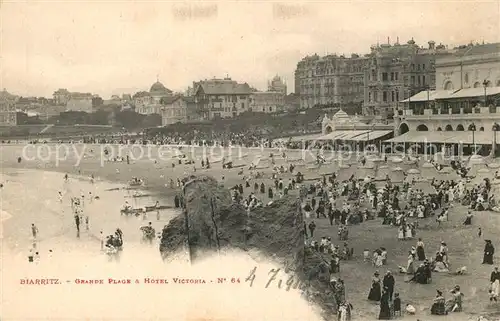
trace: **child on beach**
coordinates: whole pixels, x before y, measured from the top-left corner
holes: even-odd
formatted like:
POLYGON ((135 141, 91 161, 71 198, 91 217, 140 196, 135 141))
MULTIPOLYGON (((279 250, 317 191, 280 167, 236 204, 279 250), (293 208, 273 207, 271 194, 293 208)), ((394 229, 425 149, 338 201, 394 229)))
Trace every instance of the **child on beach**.
POLYGON ((399 296, 399 293, 395 293, 394 296, 393 307, 393 311, 395 317, 397 315, 400 316, 402 315, 401 310, 401 300, 399 296))
POLYGON ((363 254, 363 258, 364 262, 369 262, 370 260, 370 253, 369 249, 364 249, 363 254))

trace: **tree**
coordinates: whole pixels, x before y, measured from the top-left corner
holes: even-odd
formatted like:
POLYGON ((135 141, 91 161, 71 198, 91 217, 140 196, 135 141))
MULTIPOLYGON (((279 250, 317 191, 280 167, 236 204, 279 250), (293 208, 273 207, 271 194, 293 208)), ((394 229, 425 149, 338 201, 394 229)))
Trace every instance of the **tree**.
POLYGON ((98 97, 93 97, 92 100, 92 107, 94 107, 94 108, 102 105, 103 104, 103 100, 102 98, 97 96, 98 97))
POLYGON ((26 113, 22 112, 17 112, 16 115, 16 119, 17 125, 28 125, 39 124, 43 124, 43 121, 37 116, 29 117, 26 113))
POLYGON ((140 127, 143 128, 147 128, 161 126, 162 124, 162 119, 161 115, 157 114, 148 114, 150 115, 146 115, 140 124, 140 127))
POLYGON ((132 130, 140 128, 141 123, 145 117, 144 115, 134 112, 136 111, 124 110, 126 111, 121 111, 116 113, 116 117, 115 119, 118 125, 124 127, 128 130, 132 130))
POLYGON ((109 125, 108 121, 110 112, 106 110, 99 110, 89 115, 88 123, 94 125, 109 125))

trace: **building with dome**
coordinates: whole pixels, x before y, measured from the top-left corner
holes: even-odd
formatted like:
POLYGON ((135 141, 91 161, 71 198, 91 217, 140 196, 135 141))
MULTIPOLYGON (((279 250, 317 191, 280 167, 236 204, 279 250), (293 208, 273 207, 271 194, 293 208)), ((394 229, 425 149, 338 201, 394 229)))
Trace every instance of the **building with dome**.
POLYGON ((136 93, 133 97, 136 112, 146 115, 153 114, 162 114, 162 98, 170 98, 173 96, 173 92, 169 89, 165 87, 158 79, 150 88, 149 92, 147 91, 143 91, 136 93))
POLYGON ((278 75, 276 75, 272 80, 268 82, 268 92, 275 92, 282 93, 284 97, 285 96, 287 95, 287 86, 282 78, 278 75))
POLYGON ((270 113, 283 112, 285 107, 285 99, 287 91, 287 87, 286 85, 280 76, 276 75, 272 80, 268 82, 268 91, 253 91, 250 97, 249 107, 249 111, 263 113, 270 113))
POLYGON ((319 140, 332 142, 335 144, 349 144, 365 146, 365 145, 370 144, 380 145, 382 141, 392 138, 394 135, 394 129, 393 124, 387 124, 376 122, 368 122, 358 115, 350 116, 344 111, 341 109, 331 117, 325 115, 322 121, 322 135, 316 139, 319 140))

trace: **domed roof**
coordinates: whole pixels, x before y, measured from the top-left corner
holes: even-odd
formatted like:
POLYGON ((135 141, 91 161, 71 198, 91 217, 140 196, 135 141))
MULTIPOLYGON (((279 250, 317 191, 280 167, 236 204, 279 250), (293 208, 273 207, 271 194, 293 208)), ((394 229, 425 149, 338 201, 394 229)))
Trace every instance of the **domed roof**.
POLYGON ((335 113, 333 117, 339 119, 339 118, 342 119, 349 118, 348 114, 341 109, 336 113, 335 113))
POLYGON ((165 91, 166 89, 166 88, 163 84, 158 81, 156 82, 151 86, 150 91, 150 92, 154 92, 165 91))

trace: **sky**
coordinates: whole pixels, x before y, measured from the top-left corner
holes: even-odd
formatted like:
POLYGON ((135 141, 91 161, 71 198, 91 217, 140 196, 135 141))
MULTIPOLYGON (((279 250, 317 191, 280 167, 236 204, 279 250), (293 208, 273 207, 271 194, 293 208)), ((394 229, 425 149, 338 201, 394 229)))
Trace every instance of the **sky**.
POLYGON ((294 87, 293 75, 297 62, 305 56, 313 54, 333 54, 368 53, 371 44, 393 42, 399 37, 401 43, 413 38, 419 44, 426 46, 429 39, 452 46, 471 42, 500 42, 500 0, 480 1, 454 0, 405 1, 375 0, 278 2, 252 1, 201 2, 135 1, 33 1, 2 1, 0 9, 1 38, 0 87, 16 95, 50 97, 57 88, 66 88, 71 91, 93 92, 108 100, 111 94, 132 93, 148 89, 158 78, 168 88, 175 91, 184 91, 194 81, 229 75, 235 81, 246 82, 260 90, 265 90, 269 79, 278 74, 285 78, 291 93, 294 87))

